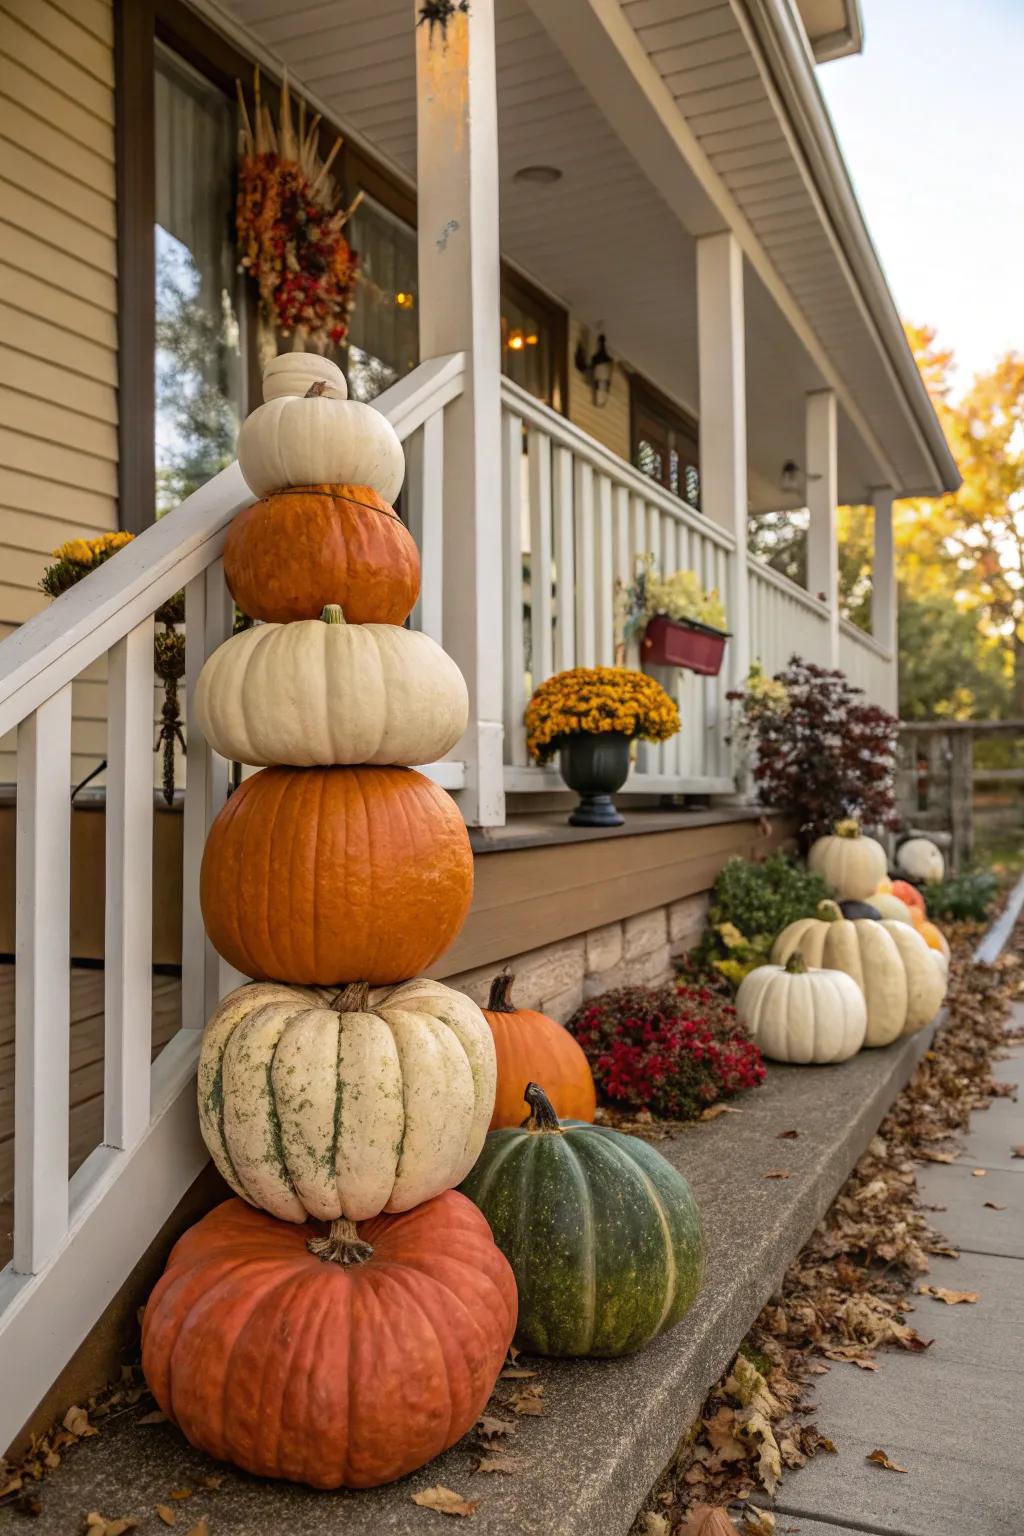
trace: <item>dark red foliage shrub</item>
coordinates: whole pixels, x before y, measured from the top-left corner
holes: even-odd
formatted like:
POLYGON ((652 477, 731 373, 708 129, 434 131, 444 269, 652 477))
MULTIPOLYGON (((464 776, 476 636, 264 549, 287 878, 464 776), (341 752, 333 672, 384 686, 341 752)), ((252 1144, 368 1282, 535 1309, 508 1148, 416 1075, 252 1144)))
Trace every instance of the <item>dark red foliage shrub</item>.
POLYGON ((580 1007, 567 1024, 588 1057, 597 1085, 609 1103, 635 1111, 645 1109, 665 1118, 688 1120, 719 1099, 758 1085, 766 1076, 760 1053, 738 1021, 733 1007, 721 996, 706 988, 675 981, 658 988, 629 987, 607 992, 580 1007))
POLYGON ((894 769, 899 721, 878 706, 866 702, 862 690, 852 685, 844 674, 794 657, 776 678, 785 688, 789 703, 782 709, 744 708, 748 696, 741 692, 728 695, 740 703, 745 728, 756 750, 754 777, 762 804, 793 812, 799 821, 801 839, 805 845, 816 837, 831 832, 837 821, 854 816, 866 831, 895 826, 894 769))

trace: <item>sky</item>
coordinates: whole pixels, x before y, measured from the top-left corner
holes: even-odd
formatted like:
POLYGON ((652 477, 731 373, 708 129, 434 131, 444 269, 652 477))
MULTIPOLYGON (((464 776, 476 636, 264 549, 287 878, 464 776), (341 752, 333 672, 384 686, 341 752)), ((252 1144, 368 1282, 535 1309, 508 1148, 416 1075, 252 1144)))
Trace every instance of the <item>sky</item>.
POLYGON ((821 65, 817 72, 865 217, 899 308, 905 319, 935 327, 943 344, 953 346, 957 362, 957 393, 1005 351, 1024 347, 1024 0, 861 0, 866 42, 862 55, 821 65))

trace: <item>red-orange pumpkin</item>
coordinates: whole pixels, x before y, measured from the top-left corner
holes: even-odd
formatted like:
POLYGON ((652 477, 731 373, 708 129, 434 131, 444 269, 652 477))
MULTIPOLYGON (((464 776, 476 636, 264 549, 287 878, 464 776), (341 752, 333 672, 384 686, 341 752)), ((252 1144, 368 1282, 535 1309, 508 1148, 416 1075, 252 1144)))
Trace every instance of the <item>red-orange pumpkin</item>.
POLYGON ((926 906, 924 897, 917 887, 904 880, 893 880, 891 884, 891 893, 901 900, 911 909, 917 908, 923 916, 926 915, 926 906))
POLYGON ((339 981, 398 982, 422 972, 449 946, 463 924, 473 893, 473 858, 465 825, 451 798, 426 777, 406 767, 333 767, 319 768, 268 767, 242 783, 221 810, 210 829, 201 867, 200 902, 208 936, 220 954, 248 977, 328 986, 339 981))
POLYGON ((214 1209, 177 1242, 147 1306, 143 1324, 143 1369, 159 1406, 194 1446, 254 1473, 328 1488, 376 1486, 407 1475, 467 1433, 488 1400, 516 1326, 517 1296, 513 1274, 478 1209, 462 1195, 451 1190, 397 1216, 380 1215, 340 1237, 307 1240, 309 1230, 278 1221, 234 1198, 214 1209))
POLYGON ((487 1008, 483 1010, 492 1031, 497 1059, 497 1089, 490 1130, 518 1126, 524 1122, 523 1105, 527 1084, 536 1081, 543 1082, 546 1093, 559 1118, 593 1122, 597 1099, 592 1074, 585 1054, 574 1037, 554 1020, 539 1012, 515 1007, 510 996, 515 976, 504 970, 492 982, 487 1008))
POLYGON ((278 492, 239 513, 231 524, 225 545, 224 568, 227 584, 238 606, 251 617, 273 623, 318 618, 326 605, 341 604, 349 623, 404 623, 416 600, 420 585, 420 560, 414 539, 388 503, 369 487, 318 485, 278 492))

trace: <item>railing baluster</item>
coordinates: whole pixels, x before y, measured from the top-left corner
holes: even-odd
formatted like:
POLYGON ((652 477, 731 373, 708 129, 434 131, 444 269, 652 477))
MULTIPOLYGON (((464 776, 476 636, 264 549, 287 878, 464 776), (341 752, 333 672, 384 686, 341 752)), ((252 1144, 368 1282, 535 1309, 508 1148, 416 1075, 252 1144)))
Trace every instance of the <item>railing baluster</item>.
POLYGON ((504 590, 504 694, 505 760, 515 766, 525 766, 528 760, 523 723, 527 692, 525 670, 523 607, 523 427, 521 418, 507 411, 502 420, 502 505, 504 590))
POLYGON ((593 469, 588 464, 578 458, 575 463, 577 641, 577 663, 582 666, 594 666, 596 657, 593 469))
POLYGON ((531 649, 533 668, 533 686, 548 678, 553 673, 552 531, 551 439, 533 426, 528 431, 528 459, 531 557, 530 566, 531 620, 531 649))
POLYGON ((238 976, 221 961, 206 936, 199 904, 199 876, 207 831, 227 797, 229 764, 210 749, 195 720, 193 702, 196 683, 204 660, 232 630, 233 606, 224 581, 220 559, 186 585, 186 622, 187 773, 184 812, 182 963, 182 1026, 201 1030, 222 993, 238 976))
POLYGON ((441 645, 443 624, 443 525, 444 433, 444 411, 438 411, 426 419, 422 428, 405 444, 407 468, 406 493, 409 505, 409 526, 420 550, 421 566, 421 590, 411 618, 412 627, 420 629, 441 645))
POLYGON ((573 463, 571 450, 557 444, 553 450, 553 469, 552 482, 554 509, 554 533, 557 603, 555 631, 555 669, 561 671, 575 666, 576 647, 575 624, 575 553, 573 487, 573 463))
POLYGON ((608 476, 601 474, 597 478, 596 535, 596 649, 597 663, 602 666, 611 666, 614 659, 614 581, 612 523, 612 483, 608 476))
POLYGON ((17 743, 15 1050, 15 1169, 13 1270, 34 1275, 54 1255, 66 1235, 68 1223, 70 1011, 70 780, 72 689, 69 682, 19 725, 17 743))
POLYGON ((106 821, 104 1120, 104 1142, 127 1150, 139 1142, 149 1124, 152 997, 153 727, 152 723, 153 619, 149 617, 114 646, 109 654, 106 821))

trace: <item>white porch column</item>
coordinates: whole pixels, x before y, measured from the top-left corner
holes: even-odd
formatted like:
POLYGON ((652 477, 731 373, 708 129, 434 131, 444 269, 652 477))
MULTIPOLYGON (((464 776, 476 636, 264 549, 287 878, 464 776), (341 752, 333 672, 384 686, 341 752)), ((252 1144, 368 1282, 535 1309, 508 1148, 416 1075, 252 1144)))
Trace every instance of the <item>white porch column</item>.
POLYGON ((747 557, 747 523, 748 517, 743 255, 736 239, 729 231, 701 237, 697 241, 697 281, 701 511, 735 538, 735 556, 730 562, 730 591, 724 595, 731 637, 726 654, 730 683, 743 685, 751 661, 747 557))
POLYGON ((827 666, 834 668, 839 664, 838 551, 837 528, 838 466, 836 397, 832 390, 809 393, 806 398, 806 496, 809 515, 807 542, 807 585, 810 593, 823 596, 829 608, 827 653, 822 659, 827 666))
POLYGON ((502 644, 500 343, 497 121, 493 6, 483 3, 450 15, 444 23, 421 20, 422 4, 412 6, 417 66, 419 334, 422 359, 459 351, 466 353, 466 390, 445 412, 443 644, 463 671, 470 695, 470 725, 455 752, 466 761, 467 781, 460 803, 468 824, 501 825, 504 821, 502 744, 503 652, 502 644))
POLYGON ((898 590, 896 579, 893 516, 893 503, 896 495, 890 487, 875 489, 873 493, 874 517, 874 538, 872 580, 872 635, 891 654, 890 683, 887 707, 897 713, 898 707, 898 590))

